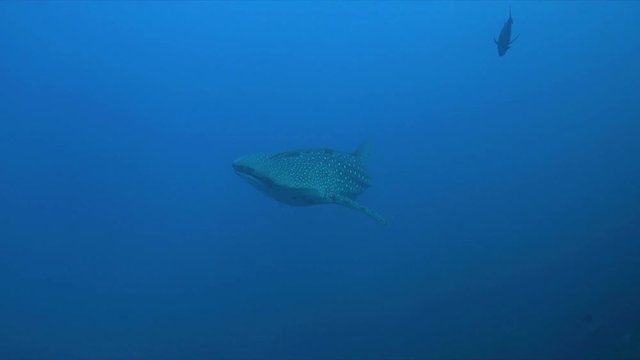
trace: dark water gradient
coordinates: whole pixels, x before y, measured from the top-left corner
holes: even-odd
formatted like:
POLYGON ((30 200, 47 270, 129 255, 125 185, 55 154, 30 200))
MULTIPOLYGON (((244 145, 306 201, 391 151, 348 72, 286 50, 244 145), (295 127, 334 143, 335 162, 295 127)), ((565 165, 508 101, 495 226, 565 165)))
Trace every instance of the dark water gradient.
POLYGON ((513 2, 514 34, 522 34, 504 58, 498 57, 493 41, 509 12, 504 2, 0 2, 0 359, 511 359, 564 358, 585 359, 640 358, 640 262, 640 141, 640 41, 640 2, 513 2), (241 154, 315 146, 352 150, 363 140, 370 142, 373 185, 361 199, 389 220, 384 228, 354 211, 333 206, 295 208, 276 203, 250 188, 231 171, 230 162, 241 154))

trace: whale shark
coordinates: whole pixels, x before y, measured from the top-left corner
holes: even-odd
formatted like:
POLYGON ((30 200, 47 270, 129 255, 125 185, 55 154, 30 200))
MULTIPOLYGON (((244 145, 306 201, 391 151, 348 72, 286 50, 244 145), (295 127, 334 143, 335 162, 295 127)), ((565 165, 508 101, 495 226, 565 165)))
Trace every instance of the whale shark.
POLYGON ((385 219, 367 207, 357 202, 356 198, 370 186, 370 179, 365 163, 367 155, 366 147, 364 143, 353 152, 344 152, 326 148, 312 148, 270 153, 260 153, 243 156, 233 161, 232 166, 235 172, 257 189, 277 201, 294 206, 306 206, 322 204, 338 204, 362 212, 380 223, 386 223, 385 219))

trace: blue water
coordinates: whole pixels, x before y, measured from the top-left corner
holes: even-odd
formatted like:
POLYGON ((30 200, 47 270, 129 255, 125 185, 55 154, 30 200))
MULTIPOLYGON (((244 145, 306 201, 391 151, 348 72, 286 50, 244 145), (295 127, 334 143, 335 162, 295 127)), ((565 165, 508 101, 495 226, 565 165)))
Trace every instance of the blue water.
POLYGON ((0 359, 640 359, 640 2, 513 2, 513 35, 521 35, 503 58, 493 42, 509 15, 507 2, 83 2, 0 2, 0 359), (333 205, 300 208, 281 204, 256 191, 232 171, 231 161, 244 154, 314 147, 352 151, 364 140, 370 145, 371 186, 358 200, 389 220, 385 227, 356 211, 333 205))

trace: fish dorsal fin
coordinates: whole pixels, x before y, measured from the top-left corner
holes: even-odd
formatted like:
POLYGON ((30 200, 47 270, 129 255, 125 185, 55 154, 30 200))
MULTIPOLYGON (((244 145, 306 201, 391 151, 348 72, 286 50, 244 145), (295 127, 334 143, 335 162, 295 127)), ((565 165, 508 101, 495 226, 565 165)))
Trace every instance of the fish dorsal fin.
POLYGON ((387 224, 386 220, 381 216, 370 209, 360 204, 354 200, 350 198, 343 196, 338 195, 334 199, 335 203, 350 208, 360 211, 377 221, 379 223, 383 224, 387 224))
POLYGON ((362 142, 356 149, 352 154, 357 157, 361 159, 362 161, 366 162, 369 156, 369 146, 367 142, 362 142))

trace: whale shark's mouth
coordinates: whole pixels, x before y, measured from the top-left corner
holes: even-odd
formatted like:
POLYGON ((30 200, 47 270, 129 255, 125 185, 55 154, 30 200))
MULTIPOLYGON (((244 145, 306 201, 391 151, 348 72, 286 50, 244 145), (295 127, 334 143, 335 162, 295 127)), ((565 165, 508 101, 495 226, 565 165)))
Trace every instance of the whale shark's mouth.
POLYGON ((237 174, 251 180, 262 183, 267 184, 273 184, 273 181, 270 179, 257 173, 253 168, 246 166, 234 163, 232 166, 237 174))
POLYGON ((249 167, 233 163, 232 166, 234 170, 238 175, 242 175, 251 177, 258 178, 255 174, 255 170, 249 167))

